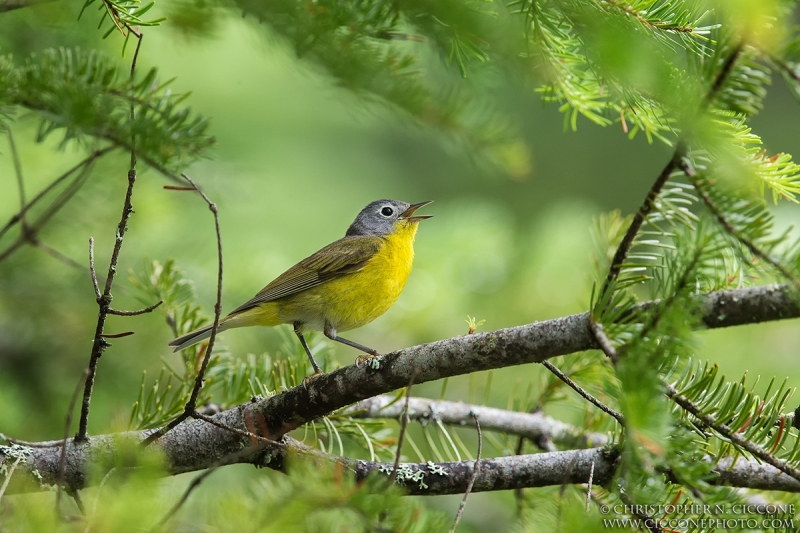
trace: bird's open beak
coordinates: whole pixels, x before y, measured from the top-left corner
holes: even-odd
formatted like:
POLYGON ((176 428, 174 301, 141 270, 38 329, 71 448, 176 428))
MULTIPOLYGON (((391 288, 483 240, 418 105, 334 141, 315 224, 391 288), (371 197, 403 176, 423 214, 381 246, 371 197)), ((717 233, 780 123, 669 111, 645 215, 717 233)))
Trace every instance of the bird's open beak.
POLYGON ((400 218, 406 220, 410 222, 416 222, 433 217, 435 215, 422 215, 412 216, 418 209, 433 202, 431 200, 422 202, 410 205, 402 214, 401 212, 400 218))

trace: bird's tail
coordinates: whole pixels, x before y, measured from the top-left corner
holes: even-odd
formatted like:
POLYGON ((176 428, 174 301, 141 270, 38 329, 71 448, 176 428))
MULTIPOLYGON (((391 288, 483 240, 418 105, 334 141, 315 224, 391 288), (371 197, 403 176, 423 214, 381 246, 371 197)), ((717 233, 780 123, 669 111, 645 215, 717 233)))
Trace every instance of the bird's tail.
MULTIPOLYGON (((174 348, 174 353, 196 344, 210 337, 213 329, 213 325, 209 325, 195 330, 177 338, 170 342, 169 346, 174 348)), ((224 323, 225 322, 220 322, 218 329, 218 333, 228 329, 224 323)))
MULTIPOLYGON (((275 326, 282 323, 276 308, 270 307, 258 306, 254 308, 230 314, 220 320, 218 329, 218 333, 231 329, 242 327, 258 325, 269 326, 275 326)), ((210 337, 213 326, 209 325, 195 330, 177 338, 170 342, 169 346, 174 347, 174 352, 177 352, 202 341, 210 337)))

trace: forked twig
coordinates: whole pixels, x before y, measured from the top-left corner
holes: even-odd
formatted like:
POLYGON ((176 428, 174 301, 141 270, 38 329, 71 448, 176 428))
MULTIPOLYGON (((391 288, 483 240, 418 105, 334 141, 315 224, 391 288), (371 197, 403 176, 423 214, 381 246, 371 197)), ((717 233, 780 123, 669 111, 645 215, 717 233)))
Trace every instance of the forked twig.
POLYGON ((451 528, 449 533, 454 533, 465 509, 468 498, 471 492, 480 469, 480 465, 482 450, 482 434, 480 425, 477 414, 473 414, 478 435, 478 448, 472 475, 469 482, 451 528))
POLYGON ((147 446, 158 439, 188 418, 192 417, 199 418, 203 417, 196 412, 196 402, 204 381, 204 377, 213 349, 219 326, 221 314, 221 305, 223 281, 223 269, 224 265, 222 243, 218 211, 217 207, 187 174, 180 174, 202 198, 207 204, 214 217, 218 254, 218 274, 214 321, 212 326, 211 333, 201 366, 196 377, 195 382, 190 398, 186 404, 183 412, 166 426, 149 435, 143 442, 143 446, 147 446))
POLYGON ((74 408, 80 391, 82 382, 89 370, 86 369, 77 384, 72 395, 67 412, 65 422, 64 437, 60 445, 60 451, 57 488, 56 509, 59 512, 66 468, 66 454, 69 432, 72 421, 74 408))
MULTIPOLYGON (((117 226, 115 242, 112 252, 103 293, 98 300, 99 309, 98 318, 85 384, 78 432, 75 437, 76 441, 85 441, 87 437, 88 420, 92 393, 98 361, 102 354, 110 345, 105 339, 104 330, 112 299, 111 291, 117 271, 117 265, 128 221, 133 211, 131 200, 134 186, 137 177, 136 166, 135 136, 131 141, 130 166, 127 175, 128 183, 120 221, 117 226)), ((139 52, 143 39, 142 34, 137 34, 137 44, 131 64, 131 81, 133 80, 139 52)), ((131 102, 130 113, 131 121, 135 120, 135 105, 131 102)), ((96 273, 93 273, 93 284, 99 289, 96 279, 96 273)), ((93 257, 93 247, 90 243, 90 252, 93 257)))
POLYGON ((584 389, 548 361, 543 361, 542 364, 562 381, 585 399, 600 409, 614 418, 623 426, 625 425, 624 418, 622 414, 607 406, 584 389))
POLYGON ((401 426, 398 438, 395 460, 390 478, 390 483, 394 483, 395 481, 401 458, 401 453, 409 418, 409 405, 413 384, 416 377, 416 372, 413 372, 406 390, 404 402, 404 408, 401 420, 401 426))

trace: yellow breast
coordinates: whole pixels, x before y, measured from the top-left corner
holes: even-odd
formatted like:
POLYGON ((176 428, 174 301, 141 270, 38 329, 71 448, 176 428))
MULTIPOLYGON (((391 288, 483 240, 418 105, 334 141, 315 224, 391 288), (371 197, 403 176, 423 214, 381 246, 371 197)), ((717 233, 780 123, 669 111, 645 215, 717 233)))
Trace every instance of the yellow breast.
POLYGON ((385 243, 370 261, 359 271, 291 296, 281 303, 280 315, 285 323, 300 319, 308 329, 323 329, 325 321, 331 324, 339 331, 345 331, 363 326, 381 316, 394 304, 401 293, 411 272, 414 255, 413 245, 418 223, 397 222, 395 233, 384 238, 385 243))

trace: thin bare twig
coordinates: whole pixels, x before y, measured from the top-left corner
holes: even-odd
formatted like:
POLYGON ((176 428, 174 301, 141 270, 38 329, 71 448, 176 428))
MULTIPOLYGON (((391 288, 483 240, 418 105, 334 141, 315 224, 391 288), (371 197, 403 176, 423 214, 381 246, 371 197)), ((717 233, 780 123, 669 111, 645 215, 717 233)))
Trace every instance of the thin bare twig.
POLYGON ((224 424, 216 420, 212 417, 203 414, 196 411, 194 411, 190 417, 201 420, 202 420, 214 426, 248 438, 257 440, 263 442, 278 444, 278 442, 250 431, 242 430, 229 425, 224 424))
POLYGON ((0 440, 3 440, 8 443, 17 445, 22 446, 38 448, 49 448, 60 447, 62 442, 61 440, 56 441, 38 442, 31 442, 13 438, 6 435, 0 432, 0 440))
POLYGON ((86 511, 84 506, 79 491, 74 491, 68 490, 67 492, 73 499, 81 514, 85 517, 86 515, 86 511))
MULTIPOLYGON (((90 172, 95 160, 90 158, 89 162, 83 167, 80 172, 72 182, 50 205, 39 217, 36 221, 27 225, 26 229, 24 228, 17 240, 2 252, 0 254, 0 261, 5 260, 24 245, 29 244, 36 245, 38 242, 38 233, 49 221, 81 188, 88 178, 90 172)), ((12 217, 11 221, 7 224, 6 228, 9 228, 19 220, 12 217)), ((35 200, 27 205, 34 204, 35 200)), ((5 228, 0 235, 6 231, 5 228)))
POLYGON ((607 406, 600 401, 581 387, 548 361, 543 361, 542 364, 544 366, 561 380, 585 399, 618 421, 620 425, 625 426, 624 418, 622 414, 607 406))
POLYGON ((36 247, 62 263, 82 271, 86 270, 85 266, 76 261, 37 238, 34 244, 36 247))
POLYGON ((450 533, 454 533, 463 514, 468 499, 480 470, 480 464, 482 452, 482 434, 480 424, 477 415, 473 414, 474 419, 478 435, 478 444, 477 455, 474 463, 473 472, 468 484, 451 528, 450 533))
POLYGON ((3 483, 0 487, 0 500, 1 500, 9 484, 13 474, 15 470, 23 458, 23 454, 19 454, 15 461, 7 472, 6 477, 3 483))
POLYGON ((615 367, 618 362, 618 354, 612 343, 603 330, 602 325, 593 320, 590 323, 590 329, 599 346, 615 367))
MULTIPOLYGON (((98 300, 99 310, 97 323, 84 390, 79 429, 75 437, 77 441, 86 441, 88 421, 92 393, 98 361, 102 354, 111 345, 106 341, 103 333, 111 302, 113 298, 111 294, 114 279, 117 272, 117 265, 128 221, 133 211, 131 200, 134 186, 137 177, 136 166, 137 161, 135 146, 135 137, 131 138, 130 167, 127 174, 128 183, 120 221, 117 226, 115 242, 112 253, 102 296, 98 300)), ((130 75, 131 83, 133 80, 137 61, 143 38, 142 34, 137 34, 137 44, 131 64, 130 75)), ((131 123, 135 118, 135 106, 131 102, 130 113, 131 123)), ((93 282, 97 288, 96 276, 94 276, 93 282)))
POLYGON ((790 66, 791 65, 776 55, 772 54, 762 51, 762 55, 763 54, 780 70, 787 75, 792 78, 795 82, 800 83, 800 73, 790 66))
POLYGON ((613 257, 606 279, 600 292, 600 301, 607 301, 604 296, 619 276, 621 269, 638 233, 647 217, 653 209, 654 203, 672 173, 675 169, 678 161, 685 149, 683 144, 679 143, 674 153, 649 190, 643 202, 640 206, 613 257))
POLYGON ((102 337, 107 338, 121 338, 133 335, 136 333, 133 331, 126 331, 119 333, 115 334, 103 333, 102 337))
POLYGON ((89 265, 90 273, 96 297, 96 301, 99 303, 102 298, 102 294, 100 290, 97 277, 95 268, 94 253, 94 241, 93 237, 89 237, 89 265))
POLYGON ((195 384, 190 397, 185 406, 183 412, 166 426, 151 434, 143 441, 143 445, 147 446, 158 439, 188 418, 195 416, 197 398, 204 381, 204 375, 211 356, 218 331, 221 314, 221 305, 223 282, 223 269, 224 265, 222 243, 218 211, 217 207, 186 173, 181 175, 203 199, 207 204, 214 217, 218 257, 218 274, 214 321, 212 326, 211 333, 202 363, 195 380, 195 384))
POLYGON ((65 423, 64 436, 60 446, 60 451, 57 487, 56 512, 59 513, 61 506, 61 498, 64 482, 64 478, 66 470, 66 456, 68 437, 73 416, 73 413, 81 387, 82 381, 88 370, 85 370, 78 382, 71 397, 66 416, 65 423))
POLYGON ((68 170, 53 181, 38 194, 16 214, 12 216, 10 220, 6 224, 0 231, 0 238, 12 227, 17 223, 20 222, 27 212, 29 210, 48 193, 74 173, 84 167, 94 162, 95 160, 116 148, 116 146, 111 146, 106 148, 92 152, 87 158, 68 170))
POLYGON ((154 310, 160 306, 163 302, 163 300, 159 300, 158 302, 152 305, 142 309, 131 311, 127 311, 110 308, 108 310, 108 314, 120 316, 135 316, 152 312, 154 310))
POLYGON ((217 465, 209 468, 194 478, 182 495, 180 499, 162 518, 157 524, 157 528, 166 524, 178 511, 186 502, 193 491, 207 478, 223 465, 217 465))
POLYGON ((226 465, 235 463, 242 456, 252 454, 263 448, 265 444, 271 444, 283 446, 281 443, 266 438, 251 432, 241 430, 221 423, 210 417, 205 416, 195 412, 192 417, 205 421, 222 429, 238 434, 243 434, 251 439, 252 445, 246 449, 238 451, 221 458, 202 473, 193 479, 191 483, 184 492, 180 499, 162 518, 158 523, 156 527, 162 526, 172 518, 185 503, 192 492, 208 477, 219 468, 226 465))
POLYGON ((390 478, 391 483, 395 482, 401 458, 401 453, 407 427, 409 420, 409 403, 414 380, 417 374, 413 372, 406 390, 404 402, 404 408, 401 420, 401 426, 398 438, 395 460, 390 478))
POLYGON ((82 533, 90 533, 90 531, 94 517, 96 516, 97 507, 103 487, 114 472, 117 472, 115 467, 109 470, 103 478, 100 483, 95 494, 92 506, 91 512, 87 515, 86 522, 86 527, 82 533))
POLYGON ((11 128, 5 123, 2 124, 7 134, 18 186, 18 190, 20 202, 20 221, 22 225, 23 232, 27 231, 27 224, 25 216, 25 204, 26 206, 25 195, 24 182, 20 158, 16 146, 11 128))
POLYGON ((720 71, 717 75, 704 101, 704 106, 709 106, 717 96, 733 69, 734 64, 741 54, 744 46, 744 41, 739 41, 726 59, 720 71))
POLYGON ((594 473, 595 463, 596 462, 592 461, 590 470, 589 475, 587 492, 585 509, 588 513, 591 501, 593 481, 594 473))
MULTIPOLYGON (((524 509, 524 488, 517 488, 514 492, 516 507, 517 516, 518 518, 522 516, 524 509)), ((521 455, 524 449, 524 445, 525 437, 520 436, 518 440, 516 449, 515 450, 515 455, 521 455)))

